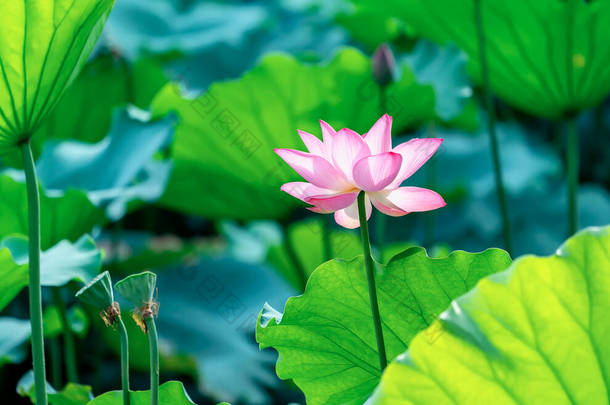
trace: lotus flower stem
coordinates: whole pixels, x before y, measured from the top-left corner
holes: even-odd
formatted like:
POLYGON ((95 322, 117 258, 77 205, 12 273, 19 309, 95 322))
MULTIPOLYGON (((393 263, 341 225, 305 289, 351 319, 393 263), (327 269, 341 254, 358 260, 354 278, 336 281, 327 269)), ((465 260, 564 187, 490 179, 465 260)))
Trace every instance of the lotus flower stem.
POLYGON ((28 204, 29 262, 29 307, 31 327, 32 354, 33 360, 36 405, 47 405, 47 395, 43 331, 40 268, 40 251, 41 247, 40 226, 40 204, 37 178, 34 160, 29 140, 20 145, 25 172, 28 204))
POLYGON ((124 324, 120 315, 117 318, 117 323, 120 335, 121 353, 121 377, 122 381, 123 403, 125 405, 130 405, 130 399, 129 364, 129 351, 128 336, 126 328, 124 324))
POLYGON ((576 126, 576 118, 570 118, 566 120, 566 150, 568 190, 569 230, 569 234, 570 236, 576 233, 578 229, 578 194, 579 172, 579 145, 578 132, 576 126))
POLYGON ((61 291, 59 287, 52 288, 53 300, 58 311, 62 328, 64 347, 64 362, 66 369, 66 374, 68 381, 78 383, 78 376, 75 343, 74 338, 68 318, 65 304, 61 295, 61 291))
POLYGON ((486 55, 485 42, 481 8, 481 0, 474 0, 474 5, 475 19, 479 49, 479 57, 484 94, 484 100, 488 115, 488 119, 487 123, 491 149, 495 179, 497 196, 503 224, 503 237, 506 250, 510 253, 512 252, 512 243, 511 226, 508 211, 508 206, 504 187, 498 143, 497 138, 495 122, 495 115, 490 85, 489 73, 486 55))
POLYGON ((358 210, 365 266, 367 277, 370 301, 375 331, 381 372, 387 367, 387 361, 378 303, 375 281, 375 270, 373 260, 371 255, 371 251, 367 221, 365 209, 365 192, 358 193, 358 210))
POLYGON ((159 389, 159 365, 158 342, 158 338, 157 331, 153 315, 144 317, 147 329, 147 333, 149 337, 150 353, 150 375, 151 405, 158 405, 159 389))

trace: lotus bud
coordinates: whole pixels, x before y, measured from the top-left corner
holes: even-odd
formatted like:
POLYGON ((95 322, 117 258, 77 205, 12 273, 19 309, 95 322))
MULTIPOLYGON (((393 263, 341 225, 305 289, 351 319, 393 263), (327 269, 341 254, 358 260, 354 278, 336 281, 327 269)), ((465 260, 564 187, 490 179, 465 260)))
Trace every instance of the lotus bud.
POLYGON ((392 51, 386 43, 379 45, 373 55, 372 60, 372 72, 375 82, 380 86, 384 87, 391 83, 394 79, 396 64, 394 56, 392 51))

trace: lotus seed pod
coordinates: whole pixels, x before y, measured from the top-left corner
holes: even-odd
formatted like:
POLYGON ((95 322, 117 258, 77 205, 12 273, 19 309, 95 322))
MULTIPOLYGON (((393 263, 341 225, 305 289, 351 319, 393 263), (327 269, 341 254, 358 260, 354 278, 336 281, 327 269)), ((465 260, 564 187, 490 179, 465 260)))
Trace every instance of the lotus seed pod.
POLYGON ((102 310, 110 307, 113 305, 114 299, 111 279, 108 271, 105 271, 93 279, 76 293, 76 297, 80 299, 83 302, 94 306, 102 310))
POLYGON ((387 44, 384 43, 379 45, 372 57, 372 71, 375 82, 381 86, 386 86, 394 80, 394 75, 396 63, 393 53, 387 44))
POLYGON ((156 287, 156 275, 148 270, 142 273, 131 275, 116 283, 115 287, 120 294, 138 308, 152 303, 154 294, 156 287))

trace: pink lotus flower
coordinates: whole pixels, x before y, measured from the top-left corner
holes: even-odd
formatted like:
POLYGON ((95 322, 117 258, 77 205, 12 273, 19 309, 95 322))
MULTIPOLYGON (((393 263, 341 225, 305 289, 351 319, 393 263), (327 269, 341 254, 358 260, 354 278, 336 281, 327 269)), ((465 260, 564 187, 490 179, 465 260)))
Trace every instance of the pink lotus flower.
POLYGON ((419 212, 432 210, 445 206, 445 202, 439 194, 431 190, 417 187, 400 187, 401 183, 418 170, 436 151, 444 139, 437 138, 412 139, 392 148, 391 133, 392 118, 385 113, 367 133, 361 136, 356 132, 346 128, 336 131, 326 122, 320 121, 323 138, 323 142, 313 135, 303 131, 298 131, 309 153, 288 149, 274 149, 277 154, 308 182, 287 182, 280 189, 311 205, 308 209, 318 213, 334 213, 335 221, 344 228, 359 228, 357 197, 360 191, 364 191, 367 219, 370 218, 373 206, 386 215, 395 216, 402 216, 412 212, 419 212))

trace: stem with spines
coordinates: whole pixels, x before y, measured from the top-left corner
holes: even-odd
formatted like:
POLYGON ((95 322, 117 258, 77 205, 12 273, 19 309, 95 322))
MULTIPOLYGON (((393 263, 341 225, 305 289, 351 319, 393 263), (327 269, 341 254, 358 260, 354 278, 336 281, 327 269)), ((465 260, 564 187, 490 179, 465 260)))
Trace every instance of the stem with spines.
POLYGON ((47 405, 47 395, 42 316, 42 308, 40 272, 40 251, 41 247, 40 224, 40 201, 35 164, 29 139, 20 145, 24 167, 26 182, 28 206, 29 268, 29 307, 31 327, 32 354, 33 360, 36 405, 47 405))
POLYGON ((380 371, 383 372, 387 365, 387 360, 382 328, 376 289, 375 282, 375 268, 371 254, 371 250, 365 205, 365 192, 361 191, 358 196, 358 210, 360 225, 364 259, 368 285, 371 308, 376 338, 380 367, 380 371))
POLYGON ((512 253, 512 234, 507 202, 503 179, 495 121, 495 115, 491 91, 488 64, 485 46, 485 38, 482 19, 481 0, 474 0, 474 7, 475 19, 479 51, 479 58, 484 94, 484 100, 488 115, 488 130, 490 141, 497 195, 502 219, 504 244, 507 251, 512 253))

